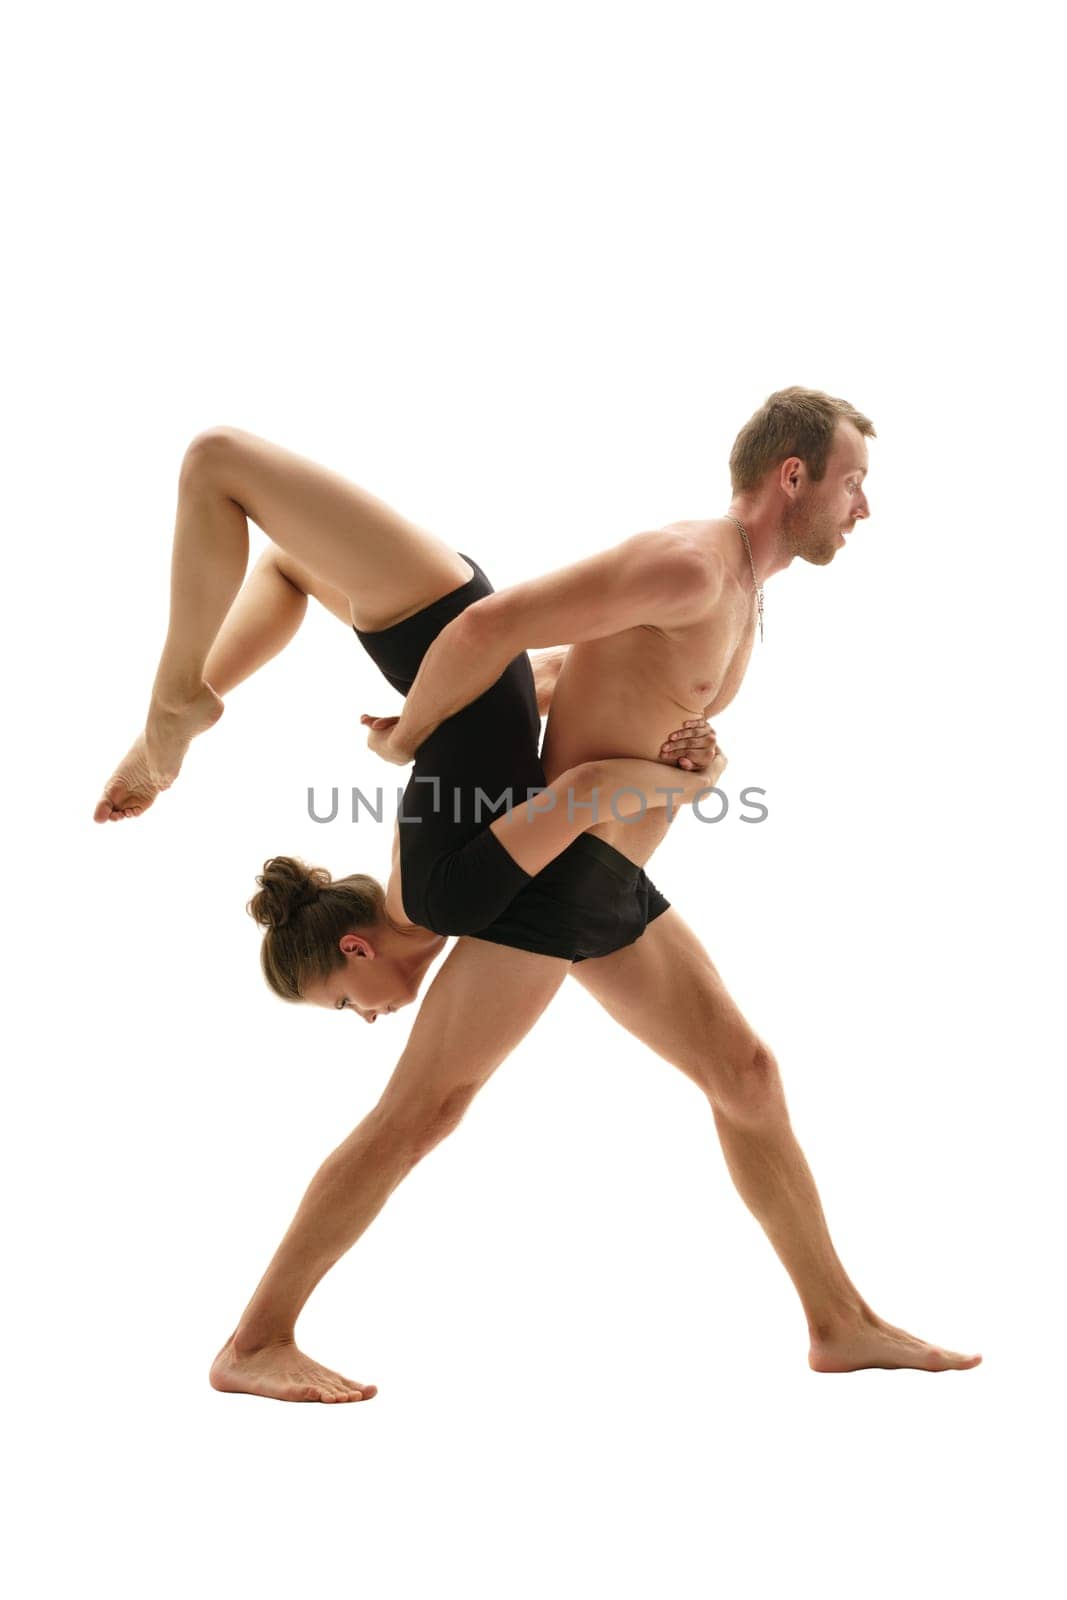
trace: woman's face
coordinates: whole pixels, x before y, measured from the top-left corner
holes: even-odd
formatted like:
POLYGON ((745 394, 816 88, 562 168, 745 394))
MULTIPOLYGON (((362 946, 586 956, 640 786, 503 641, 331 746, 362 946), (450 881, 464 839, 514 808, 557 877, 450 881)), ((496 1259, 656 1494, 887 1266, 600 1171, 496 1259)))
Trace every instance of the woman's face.
POLYGON ((308 1003, 357 1015, 372 1024, 379 1015, 389 1014, 416 999, 425 964, 414 972, 410 970, 410 963, 383 952, 383 940, 356 934, 346 934, 338 941, 346 963, 327 979, 310 984, 303 994, 308 1003))

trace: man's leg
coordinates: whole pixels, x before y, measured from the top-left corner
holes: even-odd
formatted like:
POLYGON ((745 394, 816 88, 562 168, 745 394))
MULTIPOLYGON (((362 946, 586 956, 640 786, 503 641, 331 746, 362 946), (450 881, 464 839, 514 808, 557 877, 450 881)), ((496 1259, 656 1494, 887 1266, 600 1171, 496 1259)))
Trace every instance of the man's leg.
POLYGON ((742 1198, 763 1227, 798 1291, 812 1337, 809 1362, 816 1371, 842 1371, 871 1366, 920 1368, 935 1371, 974 1366, 982 1359, 936 1348, 878 1319, 850 1280, 833 1247, 813 1177, 792 1130, 776 1061, 733 1003, 707 953, 674 909, 663 913, 634 944, 610 956, 582 962, 572 973, 621 1025, 688 1075, 708 1098, 729 1171, 742 1198))
POLYGON ((171 574, 170 620, 143 732, 106 786, 94 815, 99 822, 140 814, 177 774, 191 738, 217 722, 223 708, 218 687, 207 673, 207 661, 241 586, 248 560, 248 519, 256 522, 282 554, 268 575, 273 583, 268 605, 285 609, 286 597, 276 581, 286 573, 285 559, 304 577, 304 594, 313 579, 347 604, 347 620, 367 630, 385 628, 466 582, 471 572, 455 551, 362 489, 324 467, 238 429, 216 428, 199 435, 189 446, 181 468, 171 574))
POLYGON ((404 1052, 377 1105, 317 1172, 287 1233, 235 1329, 212 1365, 210 1380, 217 1389, 288 1400, 349 1400, 374 1394, 375 1386, 353 1382, 315 1363, 295 1346, 295 1322, 316 1284, 365 1231, 408 1171, 458 1124, 479 1089, 537 1021, 569 971, 568 962, 465 938, 450 953, 426 994, 404 1052))

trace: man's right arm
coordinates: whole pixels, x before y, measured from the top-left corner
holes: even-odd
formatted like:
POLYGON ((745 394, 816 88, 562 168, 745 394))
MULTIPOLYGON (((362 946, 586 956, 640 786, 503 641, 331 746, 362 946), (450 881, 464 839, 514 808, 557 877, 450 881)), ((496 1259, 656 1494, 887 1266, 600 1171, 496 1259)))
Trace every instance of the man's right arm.
POLYGON ((368 743, 387 759, 405 764, 442 721, 476 699, 499 678, 510 661, 525 650, 604 637, 638 625, 680 627, 696 619, 715 601, 722 581, 718 558, 697 546, 689 536, 673 530, 639 534, 602 553, 529 582, 495 593, 467 608, 442 631, 426 653, 397 723, 387 734, 370 736, 368 743))

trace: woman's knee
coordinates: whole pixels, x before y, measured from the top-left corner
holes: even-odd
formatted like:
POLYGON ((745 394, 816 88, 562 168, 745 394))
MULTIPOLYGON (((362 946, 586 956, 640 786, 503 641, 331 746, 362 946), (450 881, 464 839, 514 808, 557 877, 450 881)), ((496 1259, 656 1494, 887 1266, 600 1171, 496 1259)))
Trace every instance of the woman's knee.
POLYGON ((194 437, 186 449, 182 462, 181 477, 183 483, 214 481, 232 464, 238 446, 239 430, 221 425, 206 429, 194 437))

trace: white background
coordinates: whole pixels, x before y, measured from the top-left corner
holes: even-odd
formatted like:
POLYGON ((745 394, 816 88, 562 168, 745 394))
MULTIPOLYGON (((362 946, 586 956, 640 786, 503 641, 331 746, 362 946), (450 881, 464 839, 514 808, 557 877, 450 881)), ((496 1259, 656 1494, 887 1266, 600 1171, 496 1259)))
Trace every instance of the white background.
POLYGON ((17 1594, 209 1595, 727 1596, 1054 1593, 1059 1583, 1050 1525, 1061 1398, 1060 705, 1053 692, 1062 609, 1063 326, 1056 62, 1041 6, 568 5, 40 6, 9 35, 4 91, 9 233, 4 406, 7 738, 7 1429, 17 1480, 17 1594), (218 422, 246 427, 337 468, 480 560, 500 587, 664 522, 725 509, 732 438, 770 390, 795 382, 845 396, 873 419, 868 521, 830 568, 780 573, 767 588, 766 642, 718 731, 732 762, 724 787, 768 789, 765 825, 679 823, 652 868, 781 1062, 790 1108, 846 1267, 876 1311, 922 1336, 986 1358, 969 1374, 810 1374, 804 1321, 788 1278, 729 1182, 706 1105, 688 1081, 623 1035, 573 983, 312 1299, 298 1327, 303 1349, 381 1392, 362 1406, 282 1405, 212 1392, 206 1370, 249 1297, 316 1167, 375 1101, 404 1043, 410 1015, 374 1027, 274 1000, 257 969, 259 933, 242 909, 270 853, 386 873, 388 829, 308 820, 306 786, 378 782, 356 719, 397 705, 347 632, 320 611, 192 750, 177 786, 140 822, 93 827, 97 793, 142 722, 164 627, 177 469, 190 437, 218 422))

